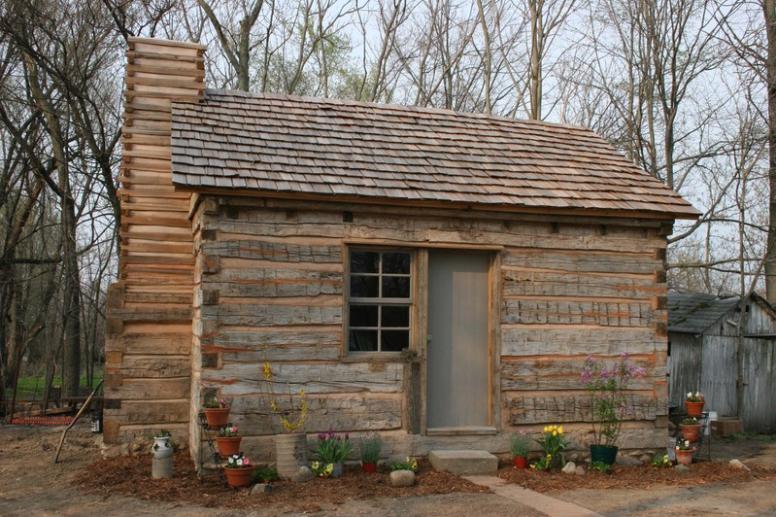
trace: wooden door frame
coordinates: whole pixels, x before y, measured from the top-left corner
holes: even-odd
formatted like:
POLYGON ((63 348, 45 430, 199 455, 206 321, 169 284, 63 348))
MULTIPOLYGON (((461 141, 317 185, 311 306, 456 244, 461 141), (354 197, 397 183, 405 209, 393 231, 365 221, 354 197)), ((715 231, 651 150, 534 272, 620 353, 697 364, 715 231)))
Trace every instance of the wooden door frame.
MULTIPOLYGON (((501 412, 496 409, 500 407, 500 335, 501 277, 501 246, 498 250, 491 246, 481 248, 465 247, 457 248, 445 247, 449 252, 466 251, 487 253, 489 258, 487 279, 488 285, 488 303, 487 312, 488 330, 487 347, 489 358, 488 381, 489 385, 488 396, 488 422, 484 431, 475 433, 469 430, 442 432, 431 432, 435 435, 446 434, 452 435, 471 434, 497 434, 501 427, 501 412)), ((417 301, 415 313, 416 329, 414 343, 414 349, 420 359, 421 364, 420 373, 420 435, 429 435, 428 417, 428 306, 429 250, 438 248, 429 247, 418 250, 416 257, 418 278, 415 295, 417 301)))

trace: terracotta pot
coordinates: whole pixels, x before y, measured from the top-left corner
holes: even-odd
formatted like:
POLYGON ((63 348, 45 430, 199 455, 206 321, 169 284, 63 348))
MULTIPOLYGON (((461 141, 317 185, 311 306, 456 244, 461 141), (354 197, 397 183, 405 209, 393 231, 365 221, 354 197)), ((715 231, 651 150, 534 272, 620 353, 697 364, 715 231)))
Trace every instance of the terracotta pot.
POLYGON ((222 458, 226 458, 234 454, 238 454, 240 451, 241 436, 218 436, 216 439, 218 452, 222 458))
POLYGON ((694 450, 680 450, 676 449, 676 458, 678 463, 684 465, 689 465, 692 463, 693 459, 694 450))
POLYGON ((244 467, 224 468, 224 472, 228 483, 230 487, 237 488, 246 487, 250 485, 253 470, 253 466, 242 466, 244 467))
POLYGON ((685 402, 686 412, 689 417, 701 417, 705 403, 705 401, 693 402, 686 400, 685 402))
POLYGON ((701 424, 689 425, 681 424, 680 427, 681 432, 684 439, 691 442, 695 442, 699 441, 700 437, 701 424))
POLYGON ((372 474, 377 472, 377 464, 375 463, 362 463, 362 471, 366 473, 372 474))
POLYGON ((204 409, 209 429, 219 429, 226 426, 228 422, 230 408, 206 408, 204 409))
POLYGON ((514 458, 513 456, 513 461, 514 467, 519 469, 523 469, 527 468, 527 458, 524 456, 515 456, 514 458))

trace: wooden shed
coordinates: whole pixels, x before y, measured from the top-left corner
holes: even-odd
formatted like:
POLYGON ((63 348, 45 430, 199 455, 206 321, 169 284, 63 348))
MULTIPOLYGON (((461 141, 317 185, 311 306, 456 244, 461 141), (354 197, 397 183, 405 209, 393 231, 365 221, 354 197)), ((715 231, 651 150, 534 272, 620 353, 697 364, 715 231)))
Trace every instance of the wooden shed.
POLYGON ((424 454, 434 447, 474 448, 503 453, 514 430, 539 431, 547 423, 563 423, 579 446, 589 443, 589 400, 578 378, 587 355, 616 358, 625 351, 649 373, 631 387, 636 411, 622 432, 624 449, 665 446, 667 395, 666 239, 676 218, 696 218, 697 212, 674 192, 618 154, 602 137, 582 128, 433 109, 205 89, 201 45, 130 38, 122 176, 121 277, 110 291, 106 375, 105 442, 119 445, 166 427, 198 453, 201 438, 196 416, 207 393, 231 400, 233 421, 241 427, 245 451, 260 459, 273 456, 273 435, 281 430, 263 395, 261 363, 271 361, 278 389, 305 390, 310 410, 305 431, 379 432, 393 454, 424 454))
POLYGON ((773 408, 773 402, 776 397, 776 311, 766 300, 754 293, 743 300, 738 296, 722 297, 698 293, 673 293, 669 293, 669 350, 670 406, 681 407, 687 392, 701 391, 706 399, 706 409, 717 412, 720 417, 739 417, 746 432, 776 432, 776 413, 773 408))

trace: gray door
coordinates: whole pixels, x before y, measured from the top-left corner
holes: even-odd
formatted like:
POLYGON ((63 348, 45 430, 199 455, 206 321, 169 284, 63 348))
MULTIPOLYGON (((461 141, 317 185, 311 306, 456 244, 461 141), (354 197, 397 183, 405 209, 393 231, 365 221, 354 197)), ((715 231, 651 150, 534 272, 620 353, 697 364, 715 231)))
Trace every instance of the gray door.
POLYGON ((489 390, 488 315, 488 271, 490 258, 486 253, 446 251, 429 251, 428 317, 429 337, 428 347, 427 404, 428 428, 446 428, 481 427, 489 425, 489 390))

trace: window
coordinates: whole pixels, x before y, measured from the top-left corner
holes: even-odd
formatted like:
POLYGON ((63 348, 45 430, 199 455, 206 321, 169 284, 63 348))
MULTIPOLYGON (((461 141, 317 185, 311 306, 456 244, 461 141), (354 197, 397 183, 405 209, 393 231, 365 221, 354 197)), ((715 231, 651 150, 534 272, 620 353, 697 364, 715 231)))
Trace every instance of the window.
POLYGON ((409 347, 411 292, 411 253, 404 251, 378 251, 350 250, 348 351, 353 352, 399 352, 409 347))

